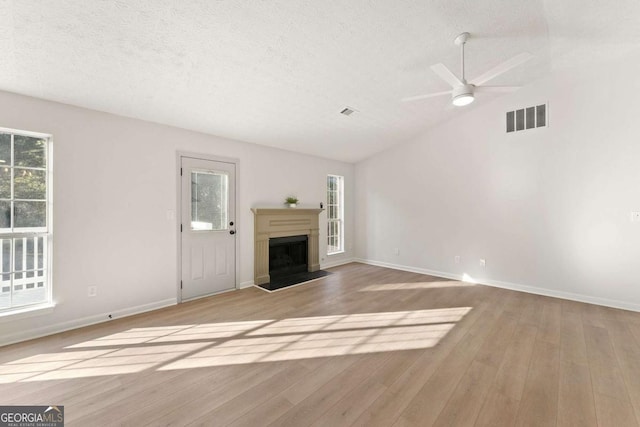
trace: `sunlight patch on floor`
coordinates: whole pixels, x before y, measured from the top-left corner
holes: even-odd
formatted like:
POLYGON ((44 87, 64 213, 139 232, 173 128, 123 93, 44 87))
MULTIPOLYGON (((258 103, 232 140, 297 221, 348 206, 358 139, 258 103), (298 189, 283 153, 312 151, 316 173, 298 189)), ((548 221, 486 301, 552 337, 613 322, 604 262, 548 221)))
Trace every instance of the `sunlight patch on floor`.
POLYGON ((134 328, 129 330, 66 347, 67 348, 99 347, 103 346, 126 345, 135 344, 201 340, 208 340, 216 338, 222 338, 231 337, 243 332, 256 328, 268 323, 272 322, 272 320, 261 320, 259 321, 233 322, 206 324, 172 326, 148 328, 134 328))
POLYGON ((210 345, 210 343, 190 343, 188 344, 177 344, 146 347, 121 348, 86 351, 76 351, 60 353, 46 353, 10 362, 0 365, 0 383, 7 383, 19 381, 39 381, 72 378, 90 377, 104 375, 113 375, 138 372, 177 358, 210 345))
POLYGON ((275 321, 259 329, 252 331, 246 334, 252 336, 257 335, 323 331, 330 330, 359 329, 376 328, 393 326, 457 322, 469 311, 469 307, 452 308, 378 313, 369 313, 313 317, 293 318, 275 321))
POLYGON ((63 351, 36 355, 5 363, 0 365, 0 383, 57 380, 112 375, 132 374, 151 369, 163 371, 336 356, 429 348, 435 346, 472 308, 468 306, 438 309, 338 315, 238 322, 228 322, 141 328, 135 328, 65 347, 63 351))
POLYGON ((367 328, 357 331, 345 331, 305 334, 289 334, 278 337, 248 338, 228 341, 218 346, 206 349, 191 356, 178 360, 159 369, 164 370, 196 368, 253 363, 304 359, 308 358, 342 356, 347 355, 428 348, 435 346, 456 324, 453 323, 444 324, 381 328, 367 328))

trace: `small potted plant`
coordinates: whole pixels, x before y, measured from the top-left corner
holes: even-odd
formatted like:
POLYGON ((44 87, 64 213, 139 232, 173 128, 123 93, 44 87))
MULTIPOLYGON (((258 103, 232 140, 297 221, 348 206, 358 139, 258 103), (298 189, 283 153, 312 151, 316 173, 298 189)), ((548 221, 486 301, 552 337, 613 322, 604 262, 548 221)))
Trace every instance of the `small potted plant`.
POLYGON ((290 205, 289 206, 289 207, 294 208, 296 207, 298 202, 298 198, 294 196, 291 196, 286 198, 286 204, 290 205))

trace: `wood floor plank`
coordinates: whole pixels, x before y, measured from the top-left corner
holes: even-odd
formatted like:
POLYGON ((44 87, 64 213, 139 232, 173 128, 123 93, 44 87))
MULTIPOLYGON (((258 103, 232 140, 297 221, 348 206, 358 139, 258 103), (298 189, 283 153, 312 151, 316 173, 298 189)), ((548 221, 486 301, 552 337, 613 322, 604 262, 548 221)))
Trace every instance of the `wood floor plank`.
POLYGON ((253 408, 228 425, 234 427, 252 427, 271 424, 291 409, 294 405, 287 399, 280 394, 278 394, 272 398, 253 408))
POLYGON ((548 426, 555 425, 557 420, 558 395, 559 391, 559 345, 536 339, 522 399, 519 406, 515 426, 548 426))
POLYGON ((640 421, 640 356, 640 344, 635 338, 627 322, 617 313, 613 313, 613 315, 606 319, 607 331, 609 335, 622 377, 623 378, 630 401, 634 409, 636 420, 640 421))
POLYGON ((595 402, 598 425, 600 427, 633 427, 639 425, 637 420, 628 402, 619 400, 607 395, 599 393, 595 393, 595 402))
POLYGON ((353 389, 328 410, 319 418, 312 425, 316 427, 323 427, 344 426, 351 425, 365 409, 385 391, 386 387, 378 382, 375 377, 365 380, 353 389))
POLYGON ((473 426, 484 402, 485 397, 492 384, 497 372, 497 367, 488 365, 479 361, 474 361, 464 375, 445 406, 434 423, 435 426, 473 426))
POLYGON ((295 405, 292 409, 269 425, 278 426, 304 426, 311 425, 353 389, 368 378, 375 370, 385 362, 390 355, 384 353, 378 354, 366 354, 354 368, 347 373, 343 373, 332 379, 314 393, 299 403, 295 405))
MULTIPOLYGON (((187 406, 184 411, 172 411, 172 417, 177 417, 176 425, 196 426, 225 425, 230 424, 238 418, 267 400, 272 393, 277 395, 282 390, 287 388, 292 384, 298 381, 308 374, 308 369, 299 363, 290 365, 277 374, 259 383, 217 407, 204 398, 202 402, 187 406)), ((168 420, 162 419, 163 424, 168 420)))
POLYGON ((588 325, 584 326, 590 368, 595 392, 609 396, 623 401, 628 400, 627 391, 607 329, 603 327, 599 327, 588 325))
POLYGON ((506 426, 515 424, 518 409, 524 391, 537 334, 537 328, 528 323, 518 323, 509 346, 506 351, 504 357, 475 423, 479 426, 506 426))
POLYGON ((575 311, 564 311, 562 317, 562 321, 560 333, 561 340, 560 351, 560 355, 561 361, 588 366, 588 361, 585 337, 584 332, 582 318, 580 313, 575 311))
POLYGON ((549 300, 544 303, 540 321, 540 326, 538 334, 538 339, 544 341, 554 344, 559 344, 561 336, 562 310, 560 301, 549 298, 547 299, 549 300))
POLYGON ((293 405, 297 404, 304 400, 332 379, 362 359, 362 355, 352 355, 339 358, 336 360, 332 360, 309 373, 304 380, 294 384, 279 394, 293 405))
POLYGON ((248 369, 236 366, 229 366, 206 372, 198 370, 178 371, 167 371, 150 373, 150 380, 145 376, 141 376, 124 386, 116 392, 97 393, 88 403, 84 401, 77 403, 73 401, 67 401, 72 407, 76 408, 67 418, 68 422, 82 424, 94 419, 109 419, 114 421, 121 420, 125 424, 127 419, 135 418, 135 413, 147 411, 152 414, 158 406, 176 404, 183 399, 188 399, 191 393, 205 387, 211 390, 221 389, 243 377, 249 377, 258 371, 258 367, 248 369))
POLYGON ((597 324, 601 326, 584 325, 591 376, 593 387, 597 419, 599 425, 633 425, 632 420, 637 423, 634 412, 610 337, 606 327, 606 321, 599 315, 597 324), (625 424, 617 424, 622 421, 625 424))
POLYGON ((597 422, 594 404, 594 396, 591 384, 591 377, 589 369, 587 365, 563 361, 560 366, 560 378, 557 426, 571 426, 580 427, 597 426, 597 422))

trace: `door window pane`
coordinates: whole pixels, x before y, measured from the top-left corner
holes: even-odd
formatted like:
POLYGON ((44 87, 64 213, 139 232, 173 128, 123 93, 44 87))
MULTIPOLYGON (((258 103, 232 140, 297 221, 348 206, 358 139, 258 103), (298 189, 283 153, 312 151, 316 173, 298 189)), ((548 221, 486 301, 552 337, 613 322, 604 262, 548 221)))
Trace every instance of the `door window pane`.
POLYGON ((191 230, 226 230, 228 222, 228 175, 224 173, 204 171, 193 171, 191 174, 191 230))
POLYGON ((46 140, 30 137, 18 135, 14 135, 14 155, 15 159, 14 164, 16 166, 28 167, 45 168, 46 164, 46 140))
POLYGON ((26 169, 16 169, 14 179, 14 198, 18 199, 41 200, 46 199, 46 173, 44 170, 26 169))

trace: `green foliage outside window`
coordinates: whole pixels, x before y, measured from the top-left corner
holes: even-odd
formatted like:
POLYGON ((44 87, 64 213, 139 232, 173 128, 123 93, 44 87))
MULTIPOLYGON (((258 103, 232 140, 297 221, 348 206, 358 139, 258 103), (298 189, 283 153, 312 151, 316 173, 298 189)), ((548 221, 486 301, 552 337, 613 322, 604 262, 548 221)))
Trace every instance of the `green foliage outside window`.
POLYGON ((21 228, 46 227, 47 174, 46 169, 47 141, 40 138, 0 133, 0 228, 21 228), (12 192, 12 180, 13 182, 13 195, 12 192))

